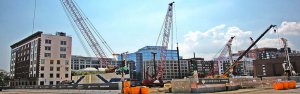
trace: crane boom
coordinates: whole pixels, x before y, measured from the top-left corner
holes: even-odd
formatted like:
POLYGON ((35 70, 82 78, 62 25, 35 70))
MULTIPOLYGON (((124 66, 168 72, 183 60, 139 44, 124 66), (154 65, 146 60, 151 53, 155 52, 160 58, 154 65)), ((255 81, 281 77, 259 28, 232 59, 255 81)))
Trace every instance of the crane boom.
POLYGON ((259 39, 257 39, 246 49, 247 50, 243 52, 231 66, 221 75, 222 78, 226 78, 230 71, 231 70, 240 63, 240 61, 247 52, 248 54, 248 52, 261 38, 272 28, 276 26, 277 25, 270 25, 266 30, 266 31, 261 34, 258 38, 259 39))
MULTIPOLYGON (((216 62, 217 63, 220 61, 218 60, 224 59, 225 56, 228 52, 230 56, 231 54, 231 50, 230 52, 232 42, 235 36, 234 36, 232 37, 231 37, 225 45, 225 46, 222 50, 219 56, 217 57, 216 62)), ((213 67, 208 74, 207 77, 213 76, 215 70, 214 67, 213 67)), ((231 58, 230 62, 232 60, 231 58)))
POLYGON ((163 74, 164 65, 166 62, 166 58, 168 45, 169 41, 170 33, 172 32, 173 28, 173 6, 174 2, 170 2, 168 8, 167 13, 165 17, 163 28, 163 32, 164 30, 163 34, 161 50, 160 56, 161 60, 159 61, 161 61, 158 68, 158 72, 156 76, 156 79, 161 79, 161 78, 163 74))
POLYGON ((100 65, 101 68, 103 63, 107 68, 108 65, 106 60, 107 56, 104 51, 102 47, 100 45, 98 41, 95 37, 92 32, 92 30, 95 30, 93 26, 87 21, 87 17, 85 17, 82 11, 81 12, 78 6, 77 6, 73 0, 60 0, 63 6, 66 11, 67 15, 68 13, 71 19, 72 17, 72 21, 70 18, 71 23, 77 24, 76 25, 77 27, 81 33, 84 37, 88 44, 91 48, 94 53, 99 60, 101 64, 100 65))
POLYGON ((282 41, 284 45, 284 49, 286 58, 286 63, 283 63, 284 66, 283 67, 285 71, 286 73, 287 71, 288 76, 292 75, 296 75, 296 73, 294 69, 293 68, 292 64, 291 64, 288 50, 288 46, 287 39, 283 38, 281 38, 282 41))

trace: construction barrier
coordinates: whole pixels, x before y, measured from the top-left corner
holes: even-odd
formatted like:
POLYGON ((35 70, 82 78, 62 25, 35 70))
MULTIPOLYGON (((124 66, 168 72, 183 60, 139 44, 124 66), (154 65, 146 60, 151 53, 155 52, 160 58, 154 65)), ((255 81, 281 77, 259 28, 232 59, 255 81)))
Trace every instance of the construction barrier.
POLYGON ((289 82, 287 81, 282 82, 283 84, 283 89, 288 89, 289 87, 289 82))
POLYGON ((149 94, 149 88, 147 87, 142 87, 141 90, 141 94, 149 94))
POLYGON ((289 84, 289 89, 295 89, 296 87, 296 81, 290 81, 289 84))
POLYGON ((275 90, 282 90, 283 88, 283 83, 279 82, 275 82, 274 84, 273 82, 273 86, 275 90))
POLYGON ((273 88, 276 90, 280 90, 291 89, 295 89, 296 87, 296 81, 280 81, 282 82, 277 82, 273 83, 273 88))
POLYGON ((131 87, 130 90, 130 94, 140 94, 140 87, 131 87))
POLYGON ((130 94, 130 88, 128 87, 124 87, 123 90, 124 90, 124 94, 130 94))
POLYGON ((124 81, 124 87, 130 87, 131 85, 130 81, 124 81))

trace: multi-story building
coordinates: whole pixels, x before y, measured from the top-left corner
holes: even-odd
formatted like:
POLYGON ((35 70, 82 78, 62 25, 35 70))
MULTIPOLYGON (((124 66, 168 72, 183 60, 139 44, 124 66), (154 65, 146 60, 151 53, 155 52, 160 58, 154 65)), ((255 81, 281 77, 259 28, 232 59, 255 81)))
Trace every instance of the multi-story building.
MULTIPOLYGON (((260 76, 280 76, 284 75, 283 62, 287 59, 284 57, 278 57, 280 58, 268 59, 261 59, 255 60, 253 61, 254 65, 254 75, 255 77, 260 76)), ((290 61, 296 73, 300 73, 300 56, 291 56, 290 59, 290 61)))
POLYGON ((39 31, 25 38, 18 42, 17 42, 10 46, 11 48, 11 54, 10 71, 12 80, 9 84, 13 86, 30 85, 54 85, 59 84, 62 80, 71 80, 71 72, 70 65, 71 57, 72 39, 70 36, 66 36, 66 34, 62 32, 57 32, 56 35, 48 34, 43 34, 43 32, 39 31))
MULTIPOLYGON (((101 61, 96 57, 87 57, 75 55, 72 55, 71 63, 71 67, 72 71, 75 70, 79 70, 91 67, 95 67, 93 68, 100 66, 105 67, 105 65, 101 65, 103 64, 99 62, 101 61)), ((135 79, 137 78, 135 72, 135 62, 131 61, 127 61, 127 66, 129 67, 129 71, 130 77, 131 79, 135 79)), ((109 64, 110 65, 118 67, 121 67, 123 62, 121 61, 117 61, 113 58, 106 58, 106 60, 109 64)))
MULTIPOLYGON (((128 53, 125 58, 126 60, 135 62, 136 69, 135 72, 136 70, 136 75, 138 80, 141 81, 143 80, 143 72, 146 70, 143 70, 144 62, 145 61, 149 61, 153 60, 154 56, 153 57, 153 53, 156 53, 155 56, 156 57, 155 60, 160 60, 161 48, 163 47, 159 46, 146 46, 133 53, 128 53)), ((177 60, 177 50, 167 50, 166 60, 177 60)), ((118 60, 121 60, 121 55, 119 55, 118 58, 118 60)))
MULTIPOLYGON (((182 78, 188 75, 189 71, 188 73, 188 62, 190 61, 186 60, 180 60, 180 68, 181 76, 183 77, 179 77, 179 70, 178 61, 176 60, 167 60, 165 64, 164 65, 163 77, 162 78, 163 80, 167 80, 182 78)), ((155 74, 159 71, 158 67, 161 62, 160 60, 156 60, 155 63, 156 61, 156 73, 154 71, 154 64, 153 60, 147 60, 142 63, 144 63, 143 66, 143 74, 142 76, 144 80, 147 77, 146 72, 149 71, 148 72, 151 76, 155 74), (149 67, 148 70, 147 70, 147 67, 149 67)))
MULTIPOLYGON (((84 69, 90 67, 100 67, 104 68, 106 66, 104 65, 101 63, 100 64, 99 58, 95 57, 87 57, 75 55, 72 55, 71 60, 71 69, 73 70, 77 70, 84 69)), ((114 66, 118 66, 118 65, 117 61, 112 58, 107 58, 105 59, 108 63, 109 61, 109 64, 114 66)))

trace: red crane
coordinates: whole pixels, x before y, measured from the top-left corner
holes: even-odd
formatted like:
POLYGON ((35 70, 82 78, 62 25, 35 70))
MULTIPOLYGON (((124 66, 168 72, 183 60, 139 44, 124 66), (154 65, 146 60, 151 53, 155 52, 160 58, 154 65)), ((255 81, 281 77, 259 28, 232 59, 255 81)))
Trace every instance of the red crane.
POLYGON ((109 68, 106 72, 115 72, 113 71, 116 68, 112 68, 112 66, 108 66, 107 57, 107 56, 104 51, 104 50, 100 45, 93 32, 96 33, 96 34, 106 48, 112 53, 114 52, 111 49, 102 37, 97 31, 95 28, 84 14, 79 8, 73 0, 60 0, 69 18, 72 25, 75 25, 81 33, 84 37, 88 44, 91 48, 94 53, 98 59, 99 59, 100 63, 99 67, 103 67, 102 64, 109 68), (111 69, 114 69, 112 70, 109 70, 111 69))
MULTIPOLYGON (((167 5, 169 5, 168 8, 164 21, 162 28, 163 33, 162 38, 161 50, 160 55, 160 62, 158 66, 158 70, 157 73, 152 76, 152 78, 148 78, 151 76, 149 74, 145 74, 147 75, 147 78, 143 80, 143 84, 145 85, 149 85, 154 83, 154 81, 157 82, 157 79, 161 85, 163 83, 162 79, 164 70, 164 65, 166 62, 167 50, 169 41, 170 33, 172 33, 173 29, 173 8, 174 8, 173 6, 174 2, 172 2, 167 5)), ((147 70, 148 72, 148 67, 147 70)))

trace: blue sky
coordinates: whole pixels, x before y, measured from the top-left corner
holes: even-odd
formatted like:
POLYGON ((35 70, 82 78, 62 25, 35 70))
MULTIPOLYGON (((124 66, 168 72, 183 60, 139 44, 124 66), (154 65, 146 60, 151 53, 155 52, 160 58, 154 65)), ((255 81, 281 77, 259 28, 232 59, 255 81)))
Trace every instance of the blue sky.
MULTIPOLYGON (((246 49, 250 44, 248 37, 257 38, 270 24, 274 24, 278 25, 279 33, 268 33, 259 44, 260 47, 280 47, 280 43, 277 41, 278 37, 285 37, 288 39, 292 49, 300 50, 300 43, 298 43, 300 32, 300 25, 299 0, 175 0, 175 12, 177 28, 177 34, 181 52, 183 57, 187 58, 191 56, 193 51, 198 56, 207 59, 213 58, 216 54, 224 45, 231 35, 235 35, 239 36, 233 43, 233 51, 246 49)), ((134 52, 146 45, 155 45, 157 37, 160 31, 167 8, 168 3, 172 0, 96 0, 75 0, 80 7, 109 44, 114 51, 118 53, 127 51, 134 52)), ((0 56, 0 68, 9 70, 10 45, 32 34, 32 23, 34 4, 34 0, 1 0, 0 3, 0 47, 1 51, 0 56)), ((53 34, 58 31, 65 32, 73 37, 73 47, 72 54, 81 55, 86 55, 63 9, 59 0, 37 0, 37 5, 35 25, 34 31, 40 31, 53 34)))

